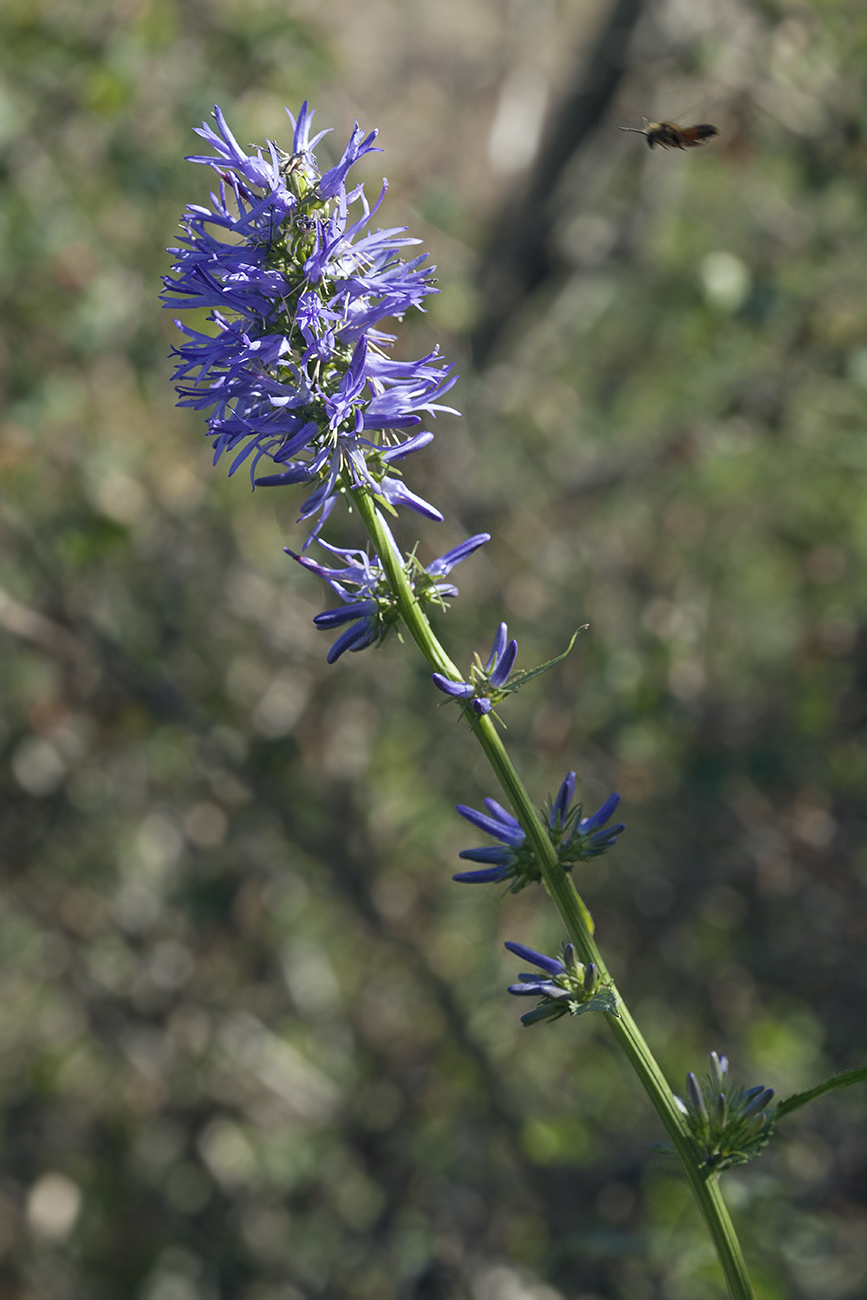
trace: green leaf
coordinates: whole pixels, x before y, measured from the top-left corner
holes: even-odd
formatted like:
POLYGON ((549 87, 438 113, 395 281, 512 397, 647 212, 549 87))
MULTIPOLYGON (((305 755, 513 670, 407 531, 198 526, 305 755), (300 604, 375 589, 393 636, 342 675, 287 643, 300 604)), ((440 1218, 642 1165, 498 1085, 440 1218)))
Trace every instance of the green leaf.
POLYGON ((506 689, 510 692, 518 690, 535 677, 547 671, 561 662, 569 655, 579 634, 588 628, 589 624, 578 628, 572 637, 567 647, 562 653, 551 660, 533 669, 518 673, 511 678, 506 689))
POLYGON ((593 935, 595 931, 595 923, 590 912, 583 900, 576 890, 574 894, 576 902, 585 924, 590 934, 593 935))
POLYGON ((620 1018, 618 1004, 616 996, 610 987, 605 986, 600 988, 585 1002, 578 1004, 573 1011, 570 1004, 570 1011, 575 1015, 580 1015, 588 1011, 604 1011, 616 1018, 620 1018))
POLYGON ((861 1082, 867 1081, 867 1067, 861 1067, 833 1076, 814 1088, 791 1096, 779 1103, 774 1113, 775 1122, 802 1106, 832 1091, 861 1082))

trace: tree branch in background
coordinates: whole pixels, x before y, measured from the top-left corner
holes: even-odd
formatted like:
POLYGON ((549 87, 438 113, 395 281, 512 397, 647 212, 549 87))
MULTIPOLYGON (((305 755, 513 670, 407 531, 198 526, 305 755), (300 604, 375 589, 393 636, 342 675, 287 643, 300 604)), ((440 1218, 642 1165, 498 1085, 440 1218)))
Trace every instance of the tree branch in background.
POLYGON ((644 10, 643 0, 615 0, 602 33, 589 54, 582 52, 574 88, 568 93, 547 133, 534 164, 514 203, 505 211, 490 240, 486 258, 479 272, 479 286, 486 309, 472 336, 473 358, 480 368, 491 358, 510 320, 525 299, 556 271, 551 249, 551 236, 556 218, 554 197, 569 162, 603 117, 615 95, 626 68, 626 52, 634 30, 644 10))

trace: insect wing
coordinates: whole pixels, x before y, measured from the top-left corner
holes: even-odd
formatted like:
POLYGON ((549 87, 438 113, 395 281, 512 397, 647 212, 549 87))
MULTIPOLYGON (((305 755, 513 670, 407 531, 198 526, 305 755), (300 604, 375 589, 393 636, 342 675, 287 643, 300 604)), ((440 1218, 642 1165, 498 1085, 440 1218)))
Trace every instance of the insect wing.
POLYGON ((711 138, 719 134, 718 128, 710 124, 699 124, 692 126, 680 128, 681 146, 686 148, 699 146, 705 143, 711 138))

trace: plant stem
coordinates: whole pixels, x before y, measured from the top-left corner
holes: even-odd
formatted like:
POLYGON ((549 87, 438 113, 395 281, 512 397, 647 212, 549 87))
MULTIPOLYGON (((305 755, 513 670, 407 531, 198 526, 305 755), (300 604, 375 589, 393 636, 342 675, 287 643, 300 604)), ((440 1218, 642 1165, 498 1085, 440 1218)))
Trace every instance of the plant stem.
POLYGON ((720 1192, 717 1176, 703 1166, 666 1079, 618 991, 595 942, 589 912, 559 862, 543 826, 489 716, 481 719, 475 732, 532 845, 546 885, 583 963, 595 962, 601 982, 609 984, 618 1002, 619 1018, 607 1016, 608 1022, 662 1121, 683 1166, 723 1268, 731 1300, 754 1300, 754 1293, 735 1230, 720 1192))
MULTIPOLYGON (((717 1176, 703 1165, 672 1092, 656 1060, 618 992, 593 937, 593 923, 588 910, 562 867, 536 810, 511 761, 490 716, 473 718, 472 730, 485 753, 535 853, 547 891, 552 898, 583 963, 595 962, 601 981, 613 989, 620 1015, 606 1018, 658 1114, 681 1161, 722 1266, 731 1300, 754 1300, 753 1288, 732 1222, 721 1195, 717 1176)), ((463 677, 438 641, 409 584, 400 558, 371 496, 361 488, 351 494, 397 598, 406 627, 432 668, 458 682, 463 677)))

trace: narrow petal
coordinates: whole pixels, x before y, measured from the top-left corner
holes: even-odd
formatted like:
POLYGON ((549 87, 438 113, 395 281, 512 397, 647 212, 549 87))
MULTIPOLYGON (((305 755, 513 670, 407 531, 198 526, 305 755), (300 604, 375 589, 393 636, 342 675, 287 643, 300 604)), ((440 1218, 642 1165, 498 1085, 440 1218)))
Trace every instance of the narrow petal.
POLYGON ((300 463, 281 473, 257 477, 254 481, 256 487, 275 486, 288 486, 311 481, 311 476, 309 467, 300 463))
POLYGON ((524 833, 516 823, 516 830, 498 820, 464 805, 458 805, 457 810, 459 814, 479 829, 514 847, 519 847, 524 841, 524 833))
POLYGON ((573 799, 576 781, 576 771, 570 771, 560 786, 557 796, 552 807, 550 826, 562 826, 569 807, 573 799))
POLYGON ((489 680, 492 686, 499 688, 506 684, 515 662, 518 650, 518 642, 513 639, 509 643, 506 649, 491 673, 489 680))
POLYGON ((365 619, 346 630, 331 647, 326 657, 327 664, 332 664, 345 652, 349 651, 356 652, 366 648, 376 640, 378 633, 375 621, 365 619))
POLYGON ((494 799, 490 797, 485 797, 484 802, 485 806, 491 816, 495 817, 511 830, 520 830, 520 825, 516 818, 494 799))
POLYGON ((426 518, 442 523, 444 517, 438 509, 413 492, 400 480, 386 475, 380 482, 379 489, 381 495, 390 505, 395 506, 403 505, 426 518))
POLYGON ((376 614, 378 607, 376 600, 364 600, 366 601, 353 602, 342 607, 326 611, 314 617, 313 622, 319 629, 326 629, 333 628, 358 619, 370 617, 376 614))
POLYGON ((455 566, 489 540, 491 535, 486 533, 482 533, 473 536, 450 550, 427 566, 425 571, 432 576, 447 576, 455 566))
POLYGON ((458 855, 460 859, 484 863, 498 863, 502 865, 508 865, 513 860, 513 853, 510 849, 497 846, 485 846, 477 848, 463 850, 458 855))
POLYGON ((455 682, 438 673, 433 673, 432 678, 435 685, 446 694, 456 698, 470 698, 474 693, 474 687, 471 683, 463 682, 455 682))
POLYGON ((505 866, 499 866, 475 871, 456 873, 452 878, 455 882, 466 883, 483 883, 499 881, 507 877, 509 868, 505 866))
MULTIPOLYGON (((388 463, 402 459, 429 444, 433 439, 434 435, 426 431, 406 440, 394 447, 388 449, 382 453, 382 460, 388 463)), ((418 423, 419 417, 406 417, 407 422, 418 423)), ((384 427, 393 428, 407 426, 402 421, 400 426, 393 423, 384 427)), ((369 428, 367 421, 365 416, 365 428, 369 428)))
POLYGON ((504 946, 515 955, 547 971, 554 976, 565 974, 565 965, 558 959, 549 957, 519 943, 511 941, 506 941, 504 946))
POLYGON ((616 841, 616 837, 626 829, 624 824, 617 824, 591 837, 591 843, 594 847, 601 848, 611 847, 616 841))
POLYGON ((583 834, 595 830, 603 825, 611 816, 620 802, 620 795, 616 793, 610 796, 592 816, 582 819, 578 828, 583 834))
POLYGON ((498 627, 494 640, 492 650, 489 658, 484 667, 486 672, 490 672, 492 668, 497 662, 502 654, 507 644, 508 632, 507 625, 502 621, 498 627))

